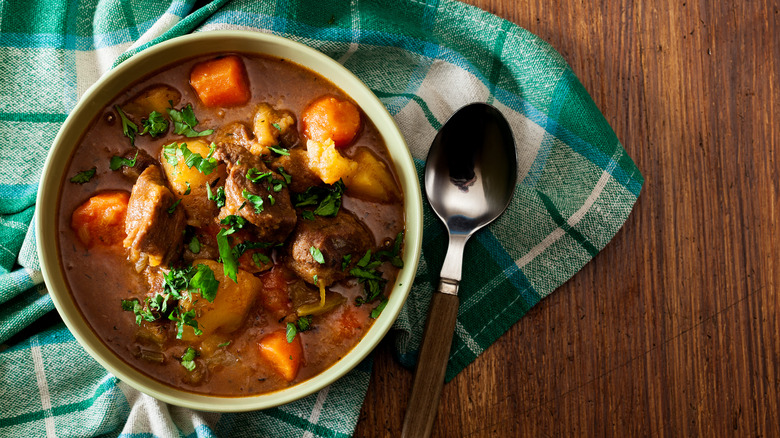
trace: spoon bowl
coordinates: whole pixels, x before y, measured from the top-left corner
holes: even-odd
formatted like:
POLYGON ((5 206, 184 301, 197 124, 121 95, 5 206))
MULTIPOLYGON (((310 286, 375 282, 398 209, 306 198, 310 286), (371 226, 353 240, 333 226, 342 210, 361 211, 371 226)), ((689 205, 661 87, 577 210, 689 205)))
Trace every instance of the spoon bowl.
POLYGON ((487 104, 475 103, 463 107, 450 118, 435 138, 428 154, 425 171, 425 188, 427 197, 433 209, 451 232, 472 234, 498 217, 509 205, 516 181, 517 163, 513 136, 508 123, 498 110, 487 104))
POLYGON ((442 387, 456 322, 459 302, 457 295, 462 271, 464 247, 469 237, 501 215, 510 204, 517 178, 517 160, 514 140, 509 124, 498 110, 488 104, 474 103, 459 109, 443 126, 432 143, 425 167, 425 187, 427 197, 433 209, 446 226, 449 234, 449 243, 437 290, 433 295, 415 373, 411 394, 402 429, 402 437, 426 437, 430 435, 442 387))

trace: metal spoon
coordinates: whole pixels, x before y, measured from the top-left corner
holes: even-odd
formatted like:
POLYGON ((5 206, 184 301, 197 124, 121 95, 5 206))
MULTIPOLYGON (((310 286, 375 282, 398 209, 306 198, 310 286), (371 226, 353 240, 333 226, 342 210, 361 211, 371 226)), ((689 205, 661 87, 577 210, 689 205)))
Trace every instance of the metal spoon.
POLYGON ((514 140, 508 122, 498 110, 488 104, 474 103, 459 109, 443 126, 432 143, 427 159, 425 174, 425 188, 427 197, 433 209, 446 226, 449 233, 449 245, 443 266, 437 291, 433 294, 408 406, 406 412, 402 432, 403 437, 413 438, 429 436, 435 418, 448 360, 457 316, 459 301, 457 295, 462 270, 463 252, 467 241, 476 231, 490 223, 503 213, 509 204, 515 187, 517 175, 517 161, 514 140))

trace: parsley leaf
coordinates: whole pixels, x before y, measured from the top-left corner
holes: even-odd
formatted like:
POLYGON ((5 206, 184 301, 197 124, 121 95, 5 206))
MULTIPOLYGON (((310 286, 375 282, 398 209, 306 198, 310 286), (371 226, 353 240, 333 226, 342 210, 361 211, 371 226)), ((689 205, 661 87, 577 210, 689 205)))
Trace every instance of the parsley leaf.
POLYGON ((143 135, 147 133, 153 137, 157 137, 163 134, 168 130, 169 124, 168 120, 164 118, 162 114, 156 111, 152 111, 150 114, 148 119, 142 119, 142 125, 144 129, 139 135, 143 135))
POLYGON ((260 196, 252 194, 248 190, 244 189, 242 192, 242 197, 250 202, 254 205, 254 209, 256 214, 260 214, 264 210, 263 205, 263 200, 260 196))
POLYGON ((215 194, 212 193, 209 183, 206 184, 207 194, 207 199, 215 202, 216 206, 220 208, 224 207, 226 202, 226 196, 223 185, 219 187, 215 190, 215 194))
POLYGON ((187 325, 192 327, 195 335, 199 336, 203 333, 198 327, 198 323, 195 319, 196 313, 194 309, 184 312, 178 307, 168 315, 168 319, 176 322, 177 330, 176 338, 181 339, 183 334, 184 326, 187 325))
POLYGON ((192 347, 188 347, 181 359, 181 365, 189 371, 193 371, 195 369, 196 365, 194 361, 197 355, 197 351, 192 347))
POLYGON ((325 263, 324 257, 321 251, 317 248, 313 246, 311 246, 309 250, 310 253, 315 261, 321 264, 325 263))
POLYGON ((289 156, 290 154, 287 148, 281 148, 270 146, 272 147, 269 147, 270 150, 280 155, 289 156))
POLYGON ((303 316, 298 319, 295 323, 289 321, 286 326, 286 336, 288 343, 292 343, 296 335, 300 332, 306 331, 312 329, 311 324, 312 316, 303 316))
POLYGON ((336 216, 340 208, 345 187, 344 182, 340 180, 328 188, 317 186, 310 187, 303 193, 293 194, 292 199, 294 207, 299 208, 309 206, 316 206, 312 213, 316 215, 331 217, 336 216))
POLYGON ((131 121, 125 114, 117 104, 115 108, 120 116, 122 123, 123 134, 127 137, 131 139, 131 143, 134 147, 134 142, 135 136, 138 132, 138 128, 136 124, 131 121))
POLYGON ((185 181, 187 188, 184 193, 184 195, 189 195, 191 192, 191 187, 189 182, 187 181, 185 181))
POLYGON ((286 338, 288 343, 292 343, 294 339, 297 334, 298 333, 297 328, 294 323, 288 322, 286 326, 286 338))
POLYGON ((273 123, 272 126, 277 129, 277 130, 281 132, 282 129, 278 123, 273 123))
POLYGON ((263 179, 267 178, 271 179, 273 174, 272 172, 262 172, 255 168, 250 168, 246 173, 246 178, 250 181, 254 183, 260 183, 263 179))
POLYGON ((139 152, 140 151, 136 150, 136 154, 132 160, 124 157, 118 156, 113 156, 110 161, 110 169, 113 171, 117 170, 123 166, 132 167, 136 164, 137 157, 139 152))
POLYGON ((176 208, 180 203, 181 202, 181 198, 179 199, 177 199, 167 210, 168 214, 172 214, 174 213, 176 208))
POLYGON ((79 184, 83 184, 90 181, 93 176, 95 175, 96 171, 96 167, 79 172, 70 179, 70 182, 79 184))
POLYGON ((206 136, 212 134, 214 130, 210 129, 199 132, 193 129, 198 123, 191 104, 187 104, 187 106, 178 111, 172 108, 168 108, 168 112, 171 119, 174 123, 174 133, 188 137, 193 137, 206 136))
POLYGON ((193 254, 198 254, 200 251, 200 243, 197 237, 198 236, 194 236, 188 245, 190 250, 193 254))
POLYGON ((311 220, 315 220, 313 212, 310 210, 302 210, 301 215, 304 219, 311 220))
POLYGON ((230 345, 231 341, 226 341, 226 342, 219 344, 218 343, 218 347, 225 347, 229 345, 230 345))
POLYGON ((205 158, 198 153, 192 152, 188 147, 186 143, 178 144, 176 142, 163 146, 163 156, 171 166, 178 166, 180 158, 189 169, 194 167, 201 173, 205 175, 211 174, 218 164, 217 159, 212 157, 216 145, 211 143, 209 154, 205 158))
POLYGON ((216 297, 219 284, 215 277, 214 273, 206 264, 198 264, 196 267, 196 272, 193 276, 190 282, 190 287, 198 290, 203 298, 212 303, 216 297))
POLYGON ((386 306, 388 302, 388 300, 385 296, 380 303, 371 311, 370 316, 373 319, 377 319, 386 306))

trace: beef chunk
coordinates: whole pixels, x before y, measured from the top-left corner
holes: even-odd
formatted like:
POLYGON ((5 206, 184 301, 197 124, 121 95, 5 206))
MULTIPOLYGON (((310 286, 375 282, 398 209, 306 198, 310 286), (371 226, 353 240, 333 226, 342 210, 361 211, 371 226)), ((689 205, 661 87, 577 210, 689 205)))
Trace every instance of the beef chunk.
POLYGON ((304 280, 313 284, 315 274, 318 282, 326 286, 345 278, 348 274, 347 270, 342 270, 342 263, 344 256, 351 254, 352 260, 357 260, 365 254, 372 246, 374 239, 370 231, 358 219, 343 209, 334 217, 315 216, 315 220, 300 219, 289 240, 286 264, 304 280), (317 248, 323 255, 324 263, 317 262, 311 253, 311 247, 317 248))
POLYGON ((290 200, 289 191, 284 185, 277 182, 284 180, 278 173, 269 170, 259 158, 234 147, 224 146, 219 148, 216 156, 228 163, 228 175, 225 185, 226 202, 220 213, 220 220, 230 215, 238 215, 244 218, 253 225, 258 239, 264 242, 283 242, 295 226, 297 217, 290 200), (247 178, 248 173, 256 182, 247 178), (260 177, 264 174, 268 176, 260 177))
POLYGON ((312 186, 323 185, 322 179, 308 167, 307 151, 305 149, 297 148, 289 150, 290 156, 283 155, 274 158, 270 165, 271 169, 278 170, 281 166, 287 174, 292 176, 289 188, 292 193, 302 193, 312 186))
POLYGON ((146 151, 138 148, 132 148, 121 155, 126 159, 131 160, 135 159, 135 165, 132 167, 122 165, 122 173, 127 177, 133 181, 137 180, 141 173, 148 167, 157 163, 146 151))
POLYGON ((135 263, 142 262, 147 259, 150 266, 166 265, 181 251, 185 221, 185 215, 183 209, 179 207, 175 208, 172 213, 167 212, 175 203, 175 198, 172 192, 166 187, 159 166, 150 166, 141 174, 133 187, 128 205, 125 226, 127 236, 123 245, 130 250, 130 259, 135 263))
POLYGON ((240 122, 234 122, 222 126, 216 131, 214 141, 218 145, 223 144, 227 144, 235 146, 241 146, 249 151, 254 143, 254 135, 250 133, 246 125, 240 122))

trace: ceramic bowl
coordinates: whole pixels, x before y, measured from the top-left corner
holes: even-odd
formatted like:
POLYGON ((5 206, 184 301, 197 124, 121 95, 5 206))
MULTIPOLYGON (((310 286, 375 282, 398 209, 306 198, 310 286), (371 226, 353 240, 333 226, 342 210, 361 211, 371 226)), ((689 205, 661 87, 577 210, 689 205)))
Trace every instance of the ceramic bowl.
POLYGON ((155 45, 135 55, 101 77, 82 97, 61 128, 47 158, 38 193, 36 226, 38 251, 46 285, 57 309, 70 331, 87 352, 112 374, 135 388, 164 402, 199 410, 233 412, 264 409, 291 402, 316 392, 343 376, 367 356, 386 334, 398 315, 411 287, 420 253, 422 236, 422 208, 419 184, 414 165, 406 144, 396 124, 381 102, 358 78, 332 59, 316 50, 284 38, 256 32, 240 31, 216 31, 188 35, 155 45), (71 290, 66 282, 58 256, 56 230, 57 209, 60 186, 66 183, 65 168, 84 131, 96 115, 129 84, 165 66, 200 55, 226 52, 239 52, 280 57, 305 67, 327 78, 351 97, 374 123, 383 137, 400 179, 405 199, 406 232, 403 258, 405 267, 398 276, 385 309, 361 341, 339 361, 318 375, 288 388, 266 394, 241 397, 219 397, 192 393, 163 384, 145 375, 121 360, 97 337, 76 306, 71 290))

